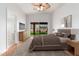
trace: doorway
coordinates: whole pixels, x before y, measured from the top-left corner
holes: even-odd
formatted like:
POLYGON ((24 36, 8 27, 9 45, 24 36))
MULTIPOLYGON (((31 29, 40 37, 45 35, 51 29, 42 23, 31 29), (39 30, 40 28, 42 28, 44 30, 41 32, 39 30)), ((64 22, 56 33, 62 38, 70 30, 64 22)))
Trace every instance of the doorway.
POLYGON ((48 22, 33 22, 29 23, 31 24, 31 29, 30 34, 33 35, 44 35, 48 34, 48 22))

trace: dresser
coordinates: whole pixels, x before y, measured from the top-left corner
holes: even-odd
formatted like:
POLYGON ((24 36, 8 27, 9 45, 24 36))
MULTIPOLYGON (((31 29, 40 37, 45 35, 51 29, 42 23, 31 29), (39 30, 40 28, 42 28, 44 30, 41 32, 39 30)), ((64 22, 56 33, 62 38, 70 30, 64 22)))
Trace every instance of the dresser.
POLYGON ((24 42, 26 39, 25 31, 21 31, 23 32, 19 32, 19 41, 20 41, 24 42))
POLYGON ((69 49, 66 51, 67 53, 75 56, 79 56, 79 41, 75 40, 67 40, 66 43, 67 44, 69 45, 69 49))

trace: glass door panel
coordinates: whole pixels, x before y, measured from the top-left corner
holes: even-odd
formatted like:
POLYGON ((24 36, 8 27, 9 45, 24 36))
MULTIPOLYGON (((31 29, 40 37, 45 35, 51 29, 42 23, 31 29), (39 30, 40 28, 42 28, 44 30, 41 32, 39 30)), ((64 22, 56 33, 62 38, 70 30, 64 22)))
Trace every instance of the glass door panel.
POLYGON ((48 23, 46 22, 31 22, 31 35, 44 35, 48 33, 48 23))

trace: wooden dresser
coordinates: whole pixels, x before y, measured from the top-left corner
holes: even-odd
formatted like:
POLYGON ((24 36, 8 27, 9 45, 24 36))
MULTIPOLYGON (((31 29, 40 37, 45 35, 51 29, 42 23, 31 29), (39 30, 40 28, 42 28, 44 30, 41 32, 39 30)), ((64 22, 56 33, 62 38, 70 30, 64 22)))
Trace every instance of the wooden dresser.
POLYGON ((67 51, 68 53, 72 55, 79 56, 79 41, 75 40, 67 40, 66 42, 69 46, 70 47, 67 51))
POLYGON ((25 42, 24 41, 26 40, 26 36, 24 31, 20 32, 19 33, 19 41, 25 42))

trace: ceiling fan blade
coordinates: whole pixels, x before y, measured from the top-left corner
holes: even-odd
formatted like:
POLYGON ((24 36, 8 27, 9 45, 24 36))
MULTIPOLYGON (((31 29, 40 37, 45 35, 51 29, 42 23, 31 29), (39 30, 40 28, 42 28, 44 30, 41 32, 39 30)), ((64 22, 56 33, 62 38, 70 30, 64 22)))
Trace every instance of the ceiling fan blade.
POLYGON ((45 10, 51 7, 50 6, 48 3, 33 3, 32 6, 33 4, 33 9, 36 10, 45 10))
POLYGON ((38 7, 39 9, 39 6, 33 6, 33 9, 36 10, 37 10, 38 7))
POLYGON ((49 7, 51 6, 47 3, 42 3, 42 6, 45 7, 49 7))
POLYGON ((42 4, 40 3, 32 3, 33 6, 40 6, 42 4))

